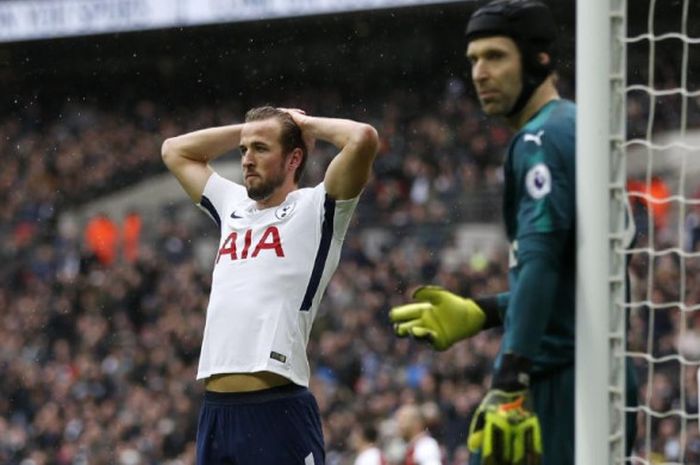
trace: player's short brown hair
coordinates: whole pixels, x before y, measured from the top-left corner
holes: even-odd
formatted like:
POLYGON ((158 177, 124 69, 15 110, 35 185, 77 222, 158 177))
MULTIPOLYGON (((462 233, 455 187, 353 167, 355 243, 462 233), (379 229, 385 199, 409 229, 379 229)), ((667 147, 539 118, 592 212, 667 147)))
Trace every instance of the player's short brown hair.
POLYGON ((306 144, 302 136, 302 131, 289 114, 272 106, 267 105, 253 108, 247 111, 245 118, 245 122, 261 121, 269 119, 276 119, 280 124, 282 129, 281 133, 280 140, 284 153, 287 154, 297 148, 302 149, 302 160, 294 175, 294 181, 298 184, 304 169, 306 162, 308 151, 306 144))

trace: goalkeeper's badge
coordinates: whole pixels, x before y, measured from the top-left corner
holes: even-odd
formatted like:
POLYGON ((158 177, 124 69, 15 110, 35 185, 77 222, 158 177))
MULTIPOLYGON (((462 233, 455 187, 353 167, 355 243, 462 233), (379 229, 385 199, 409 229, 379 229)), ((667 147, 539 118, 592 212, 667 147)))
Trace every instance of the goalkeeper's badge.
POLYGON ((535 165, 527 172, 525 181, 528 194, 534 199, 540 199, 542 198, 551 192, 552 182, 550 170, 544 163, 539 163, 535 165))

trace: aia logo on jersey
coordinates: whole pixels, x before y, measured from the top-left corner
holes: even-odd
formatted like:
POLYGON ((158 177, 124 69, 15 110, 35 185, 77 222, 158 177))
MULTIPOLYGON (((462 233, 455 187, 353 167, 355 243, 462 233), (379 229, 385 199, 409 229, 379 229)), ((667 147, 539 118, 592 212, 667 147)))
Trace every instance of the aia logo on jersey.
POLYGON ((277 257, 285 257, 278 228, 274 226, 269 226, 265 230, 253 248, 252 243, 253 230, 249 229, 242 233, 234 231, 229 234, 218 251, 216 261, 217 265, 223 256, 227 255, 231 261, 256 257, 261 253, 265 251, 274 252, 277 257))

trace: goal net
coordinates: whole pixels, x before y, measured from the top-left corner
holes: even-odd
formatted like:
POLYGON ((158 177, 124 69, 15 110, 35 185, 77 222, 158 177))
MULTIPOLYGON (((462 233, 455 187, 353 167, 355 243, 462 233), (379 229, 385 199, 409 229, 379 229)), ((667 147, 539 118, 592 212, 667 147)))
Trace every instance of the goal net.
POLYGON ((637 229, 637 241, 630 249, 616 251, 630 260, 630 301, 621 305, 629 322, 626 353, 636 368, 639 386, 639 405, 626 411, 636 414, 638 434, 633 453, 626 462, 636 464, 700 464, 700 435, 698 429, 698 378, 700 363, 700 209, 700 31, 700 2, 693 0, 668 1, 648 0, 628 2, 627 32, 624 41, 627 53, 626 86, 626 136, 624 144, 626 155, 627 189, 637 229))
POLYGON ((579 185, 579 278, 577 356, 577 464, 591 463, 668 465, 700 463, 700 433, 698 429, 698 385, 700 378, 700 2, 696 0, 597 0, 578 3, 577 67, 577 95, 580 110, 578 138, 595 138, 596 133, 609 135, 600 145, 578 141, 578 185, 597 175, 605 181, 603 204, 585 198, 579 185), (598 78, 587 69, 595 64, 595 54, 580 43, 597 30, 603 37, 592 40, 600 53, 598 68, 609 62, 605 78, 598 78), (633 365, 637 380, 638 405, 630 405, 628 390, 633 387, 624 376, 625 360, 633 365), (637 433, 631 454, 625 451, 626 418, 635 421, 637 433), (635 243, 627 244, 628 218, 633 218, 636 228, 635 243), (599 149, 606 155, 596 161, 591 154, 599 149), (602 220, 605 232, 589 225, 602 220), (604 250, 590 249, 588 242, 596 242, 604 250), (606 302, 597 301, 591 295, 604 294, 606 302), (597 389, 601 382, 608 388, 603 393, 597 389), (590 103, 597 98, 605 100, 604 104, 590 103))

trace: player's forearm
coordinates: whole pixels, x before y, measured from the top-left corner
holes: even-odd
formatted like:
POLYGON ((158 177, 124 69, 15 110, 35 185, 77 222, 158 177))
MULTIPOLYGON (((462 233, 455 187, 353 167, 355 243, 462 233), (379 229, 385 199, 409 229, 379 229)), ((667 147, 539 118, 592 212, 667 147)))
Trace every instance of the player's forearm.
POLYGON ((188 133, 168 139, 162 145, 162 155, 166 165, 176 164, 181 161, 199 162, 205 164, 234 149, 239 148, 242 124, 208 128, 188 133))
POLYGON ((507 313, 507 322, 503 345, 504 353, 510 352, 529 358, 534 357, 540 347, 542 338, 552 315, 557 289, 560 261, 564 240, 559 233, 537 235, 519 240, 519 261, 521 265, 516 287, 510 290, 509 307, 507 313))
POLYGON ((368 181, 371 173, 371 167, 377 152, 378 142, 378 136, 376 130, 370 125, 349 120, 317 117, 300 118, 300 125, 305 135, 317 139, 328 141, 340 149, 339 153, 328 166, 324 180, 325 187, 329 195, 336 200, 355 198, 362 190, 368 181))
POLYGON ((556 288, 557 274, 553 267, 549 266, 542 260, 534 260, 523 267, 521 271, 518 286, 513 291, 513 297, 508 316, 507 334, 504 341, 504 352, 512 352, 519 355, 530 358, 534 357, 538 349, 552 310, 556 288))
POLYGON ((316 139, 329 142, 341 150, 349 145, 366 146, 376 145, 377 134, 375 129, 368 124, 346 119, 306 116, 300 123, 301 128, 304 133, 316 139))

